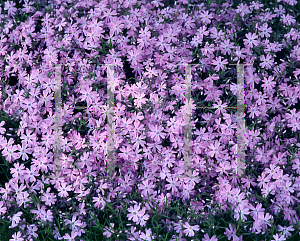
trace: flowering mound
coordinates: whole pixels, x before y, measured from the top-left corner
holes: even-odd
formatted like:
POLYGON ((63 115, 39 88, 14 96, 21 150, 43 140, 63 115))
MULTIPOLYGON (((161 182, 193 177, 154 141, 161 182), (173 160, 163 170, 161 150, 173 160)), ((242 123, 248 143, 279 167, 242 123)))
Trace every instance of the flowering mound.
POLYGON ((61 0, 35 1, 24 0, 19 2, 2 1, 0 7, 0 70, 1 86, 0 147, 1 180, 0 195, 0 240, 197 240, 208 241, 299 240, 300 143, 300 86, 298 76, 300 72, 300 41, 299 22, 300 4, 295 0, 279 0, 273 3, 258 2, 177 0, 173 1, 120 0, 82 1, 61 0), (242 92, 237 82, 239 76, 243 76, 244 88, 245 158, 241 175, 235 172, 241 166, 237 162, 238 96, 242 92), (56 153, 53 146, 57 144, 56 133, 58 110, 55 81, 61 65, 62 146, 61 165, 56 163, 56 153), (114 110, 114 165, 108 162, 108 120, 112 109, 114 110), (192 142, 186 142, 185 115, 188 111, 191 115, 192 142), (184 157, 187 144, 193 149, 190 165, 191 176, 184 176, 187 163, 184 157), (114 108, 109 109, 107 105, 109 94, 108 89, 114 89, 114 108), (191 74, 191 99, 186 101, 186 81, 191 74), (107 63, 113 65, 113 86, 108 81, 107 63), (244 64, 242 75, 237 71, 239 64, 244 64), (190 74, 185 71, 191 65, 190 74))

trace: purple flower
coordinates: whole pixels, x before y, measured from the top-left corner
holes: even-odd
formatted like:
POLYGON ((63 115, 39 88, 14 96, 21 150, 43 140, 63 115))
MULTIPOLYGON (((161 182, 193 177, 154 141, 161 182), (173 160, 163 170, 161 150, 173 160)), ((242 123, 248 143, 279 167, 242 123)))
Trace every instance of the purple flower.
POLYGON ((12 237, 13 238, 8 241, 24 241, 23 237, 22 239, 22 234, 19 230, 18 232, 13 234, 12 237))

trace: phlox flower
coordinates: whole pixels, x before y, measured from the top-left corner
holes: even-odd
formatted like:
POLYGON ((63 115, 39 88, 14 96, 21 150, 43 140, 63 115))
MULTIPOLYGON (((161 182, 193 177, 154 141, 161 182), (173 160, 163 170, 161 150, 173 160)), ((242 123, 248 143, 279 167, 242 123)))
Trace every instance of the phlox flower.
POLYGON ((68 220, 66 221, 66 225, 67 225, 71 224, 71 228, 74 229, 78 227, 81 227, 82 225, 82 224, 81 220, 76 220, 77 216, 78 215, 74 214, 73 213, 72 220, 68 220))
POLYGON ((163 6, 164 6, 164 4, 160 2, 162 1, 160 0, 155 0, 150 3, 156 7, 163 6))
POLYGON ((148 220, 150 216, 147 214, 145 214, 145 212, 146 210, 144 206, 139 214, 138 219, 137 225, 138 224, 142 225, 140 226, 144 226, 146 225, 146 221, 148 220))
POLYGON ((247 5, 247 4, 242 3, 240 4, 239 4, 236 10, 237 13, 240 13, 240 16, 243 17, 247 14, 251 13, 251 12, 248 6, 247 5))
POLYGON ((220 56, 219 56, 215 59, 217 60, 212 60, 212 64, 217 66, 213 69, 216 71, 219 71, 221 68, 222 70, 226 67, 223 65, 227 64, 228 64, 228 63, 227 59, 223 60, 224 61, 220 60, 223 58, 220 56))
MULTIPOLYGON (((142 82, 138 82, 133 85, 133 86, 135 93, 135 94, 139 94, 144 93, 147 89, 147 85, 145 84, 141 81, 142 82)), ((145 118, 142 117, 142 113, 138 112, 139 113, 134 112, 133 115, 135 118, 133 119, 138 120, 136 119, 141 120, 145 118)), ((125 110, 125 107, 122 106, 123 107, 122 110, 125 110)), ((120 105, 121 107, 120 103, 118 103, 120 105)))
POLYGON ((124 145, 122 148, 120 148, 121 153, 118 155, 121 157, 125 160, 130 160, 128 159, 134 158, 134 153, 130 147, 128 146, 125 147, 124 145))
POLYGON ((211 156, 209 157, 215 157, 213 156, 220 157, 220 150, 221 152, 220 142, 216 141, 215 142, 215 143, 210 145, 209 147, 211 150, 207 153, 211 156))
POLYGON ((200 44, 202 44, 203 38, 198 34, 196 34, 193 38, 191 42, 190 41, 191 46, 196 47, 200 44))
POLYGON ((191 226, 188 222, 184 222, 186 223, 183 225, 184 229, 185 227, 184 234, 189 237, 193 237, 195 235, 194 231, 199 231, 199 225, 197 225, 191 226))
POLYGON ((288 120, 293 120, 300 119, 300 112, 296 112, 296 109, 295 108, 290 110, 291 114, 289 113, 285 113, 285 120, 290 121, 288 120))
POLYGON ((151 182, 148 181, 150 180, 145 180, 141 183, 143 184, 140 184, 139 189, 142 190, 141 193, 142 195, 147 196, 149 194, 153 193, 153 188, 156 186, 151 182))
POLYGON ((131 192, 132 188, 131 186, 135 183, 135 181, 130 179, 133 178, 127 173, 124 177, 125 180, 122 179, 124 178, 119 178, 119 183, 121 184, 120 189, 125 190, 128 192, 131 192))
POLYGON ((155 235, 153 235, 151 229, 149 228, 148 230, 148 227, 145 231, 145 232, 146 233, 142 232, 141 233, 139 236, 141 240, 146 241, 151 241, 155 239, 155 235))
MULTIPOLYGON (((186 115, 193 115, 192 114, 194 109, 195 111, 196 107, 196 104, 195 106, 194 101, 191 97, 190 99, 186 99, 185 102, 184 110, 185 114, 187 114, 183 116, 186 117, 186 115)), ((189 122, 188 121, 188 118, 187 120, 185 119, 185 123, 189 122)))
POLYGON ((222 54, 223 54, 227 55, 226 54, 230 55, 231 53, 231 49, 235 48, 234 47, 234 44, 229 41, 231 40, 227 39, 225 41, 220 44, 220 46, 222 54))
POLYGON ((258 234, 262 232, 262 220, 258 219, 260 220, 256 220, 253 222, 252 231, 253 233, 258 234))
POLYGON ((228 106, 227 103, 222 103, 222 101, 220 100, 216 102, 218 103, 217 104, 213 104, 213 106, 211 107, 216 108, 215 114, 216 113, 218 115, 219 115, 221 111, 222 114, 226 113, 226 107, 228 106))
POLYGON ((38 177, 40 175, 37 169, 37 166, 33 165, 30 166, 30 171, 27 167, 26 171, 27 169, 27 173, 25 175, 25 179, 27 179, 31 182, 35 182, 36 181, 36 177, 38 177))
POLYGON ((289 237, 293 235, 288 231, 294 231, 294 230, 293 226, 283 227, 279 225, 278 226, 278 231, 282 232, 282 233, 285 237, 289 237))
POLYGON ((62 238, 58 229, 58 227, 55 227, 53 231, 53 234, 55 239, 62 240, 63 238, 63 236, 62 238))
POLYGON ((57 194, 61 197, 67 197, 69 195, 68 192, 69 191, 73 190, 72 189, 71 185, 66 186, 68 185, 65 183, 61 183, 59 187, 58 188, 59 193, 57 194))
POLYGON ((300 174, 300 159, 298 158, 296 159, 294 159, 293 162, 294 163, 292 167, 294 171, 295 169, 296 171, 297 172, 295 173, 300 174))
POLYGON ((270 168, 266 168, 264 172, 267 174, 270 174, 268 175, 272 178, 275 173, 277 173, 280 168, 281 167, 274 165, 276 164, 270 164, 270 168))
POLYGON ((120 124, 123 130, 122 131, 122 135, 126 135, 127 134, 134 129, 132 124, 133 120, 130 118, 126 119, 128 118, 124 118, 120 119, 122 120, 120 124))
POLYGON ((296 218, 295 218, 297 213, 296 212, 296 211, 291 208, 293 207, 289 207, 285 206, 284 209, 283 213, 284 215, 284 220, 288 220, 288 221, 296 223, 296 218))
POLYGON ((53 212, 51 210, 47 210, 46 212, 46 207, 44 206, 43 205, 41 214, 40 216, 41 220, 45 221, 45 222, 49 221, 50 223, 53 222, 53 212))
POLYGON ((183 229, 183 225, 180 221, 179 223, 175 223, 174 226, 175 226, 174 229, 179 235, 179 238, 181 238, 183 234, 182 229, 183 229))
POLYGON ((105 207, 106 203, 103 197, 99 195, 97 197, 93 197, 93 201, 96 208, 102 207, 101 208, 101 210, 105 207))
POLYGON ((148 67, 150 68, 146 68, 147 71, 145 72, 145 76, 148 76, 148 78, 152 78, 153 76, 157 76, 158 75, 158 71, 156 69, 152 68, 148 67))
POLYGON ((208 54, 213 54, 213 53, 215 49, 214 50, 215 45, 214 44, 210 44, 210 45, 206 42, 205 46, 201 49, 202 53, 204 56, 208 56, 208 54))
POLYGON ((37 220, 41 219, 41 216, 44 215, 45 211, 45 206, 43 205, 41 209, 41 206, 38 202, 37 204, 37 210, 30 210, 31 213, 36 214, 35 219, 33 220, 37 220))
POLYGON ((33 165, 35 166, 37 171, 46 171, 48 170, 48 166, 46 165, 48 161, 48 158, 46 157, 39 157, 36 159, 33 158, 32 161, 33 165))
POLYGON ((287 239, 283 236, 285 235, 280 234, 277 234, 273 235, 274 240, 273 238, 271 241, 284 241, 287 239))
POLYGON ((172 43, 170 42, 177 43, 175 42, 179 39, 176 38, 177 32, 178 31, 176 31, 172 28, 168 28, 164 33, 164 37, 166 37, 166 42, 168 43, 172 43))
POLYGON ((67 232, 63 237, 64 239, 68 241, 75 241, 75 239, 78 235, 77 236, 77 232, 71 232, 71 237, 67 232))
POLYGON ((232 224, 230 222, 229 226, 229 230, 227 227, 225 230, 224 235, 225 233, 227 237, 230 241, 232 237, 232 236, 236 234, 236 229, 234 229, 232 224))
POLYGON ((143 38, 138 38, 137 41, 139 44, 138 46, 142 49, 144 48, 144 49, 150 45, 149 39, 150 40, 148 37, 141 37, 143 38))
POLYGON ((280 20, 286 25, 290 26, 296 23, 296 21, 294 17, 293 17, 289 14, 283 14, 280 20))
POLYGON ((5 121, 1 121, 0 124, 0 134, 3 135, 5 133, 6 129, 1 127, 5 124, 5 121))
MULTIPOLYGON (((57 63, 58 61, 58 53, 53 46, 49 46, 46 50, 44 50, 43 60, 48 63, 53 62, 53 63, 57 63)), ((29 85, 33 82, 36 82, 37 80, 35 78, 30 76, 30 78, 27 83, 27 85, 29 85), (34 79, 31 79, 32 78, 34 79)))
POLYGON ((291 121, 292 122, 288 124, 288 127, 292 128, 292 131, 295 132, 299 130, 300 130, 300 118, 299 120, 295 120, 295 119, 291 121))
POLYGON ((209 11, 204 11, 198 16, 200 17, 202 22, 205 24, 210 24, 211 22, 211 18, 212 20, 213 16, 210 12, 209 14, 209 11))
POLYGON ((283 184, 281 185, 281 189, 282 187, 284 191, 291 193, 295 192, 294 191, 293 185, 291 181, 289 180, 288 180, 283 184))
POLYGON ((19 230, 18 232, 13 234, 12 237, 13 238, 8 241, 21 241, 25 240, 21 237, 22 235, 22 234, 19 230))
POLYGON ((11 188, 15 191, 16 194, 18 199, 20 199, 22 197, 22 193, 24 192, 22 192, 26 187, 26 186, 22 184, 19 186, 17 181, 14 182, 10 184, 11 188))
POLYGON ((260 213, 258 216, 258 219, 261 220, 263 225, 265 225, 265 227, 268 226, 272 227, 270 226, 272 226, 271 222, 273 218, 273 216, 272 216, 268 213, 267 212, 265 216, 264 213, 260 213))
POLYGON ((286 10, 284 9, 282 5, 279 5, 277 9, 277 6, 274 10, 274 12, 275 12, 277 17, 281 16, 281 15, 285 14, 286 10))
POLYGON ((215 27, 212 27, 210 30, 211 34, 210 36, 214 39, 219 40, 221 39, 222 41, 224 38, 224 32, 221 30, 217 31, 219 30, 215 27))
POLYGON ((264 184, 262 189, 261 190, 262 196, 265 198, 270 194, 274 195, 275 193, 275 184, 271 182, 267 182, 269 183, 264 184))
POLYGON ((285 181, 289 180, 290 178, 288 174, 283 174, 283 170, 281 169, 279 170, 278 171, 278 172, 274 174, 273 178, 276 179, 276 180, 275 184, 281 184, 285 181))
POLYGON ((168 190, 172 189, 172 192, 176 192, 178 190, 177 187, 179 184, 175 179, 176 178, 168 178, 166 179, 168 183, 169 182, 171 184, 166 184, 166 189, 168 190))
POLYGON ((0 187, 0 193, 2 193, 2 198, 3 200, 7 200, 12 189, 10 187, 9 183, 5 183, 5 188, 0 187))
POLYGON ((24 213, 21 211, 17 212, 17 213, 12 216, 14 217, 10 217, 10 219, 12 223, 11 227, 10 225, 9 228, 13 228, 17 226, 17 225, 20 221, 21 220, 20 216, 24 213))
POLYGON ((176 235, 172 235, 172 239, 169 240, 172 241, 187 241, 187 239, 175 236, 176 235))
MULTIPOLYGON (((263 54, 260 58, 261 61, 260 66, 263 68, 269 69, 273 66, 274 62, 274 61, 271 56, 270 54, 267 54, 266 58, 263 54)), ((269 77, 270 81, 274 79, 275 78, 271 76, 269 77)), ((266 77, 263 79, 268 80, 266 77)), ((275 86, 275 82, 273 82, 274 84, 275 86)))
POLYGON ((140 211, 140 204, 138 205, 134 205, 134 207, 130 206, 132 207, 129 207, 128 211, 131 213, 127 214, 128 219, 131 220, 132 218, 132 221, 137 222, 138 222, 138 216, 143 215, 144 213, 144 211, 140 211))
POLYGON ((162 139, 159 138, 165 138, 166 134, 166 133, 161 132, 163 131, 163 129, 161 125, 150 125, 149 128, 150 129, 149 136, 154 139, 154 141, 158 142, 162 139))
MULTIPOLYGON (((29 197, 29 196, 28 192, 22 192, 21 197, 19 198, 17 198, 17 202, 18 206, 21 206, 27 202, 31 201, 31 199, 27 197, 29 197)), ((26 207, 29 205, 24 205, 24 207, 26 207)))
POLYGON ((22 156, 22 161, 28 160, 29 158, 27 154, 31 154, 33 150, 33 149, 28 147, 28 143, 24 140, 22 140, 22 147, 20 147, 20 153, 22 156))
POLYGON ((216 172, 220 172, 220 174, 224 174, 222 173, 228 174, 228 173, 227 171, 231 169, 231 164, 230 166, 229 162, 222 162, 222 164, 221 162, 217 168, 216 167, 216 172))
POLYGON ((27 232, 29 236, 30 239, 32 236, 36 238, 38 237, 38 234, 34 231, 36 231, 39 229, 35 226, 37 225, 31 224, 33 225, 27 225, 28 231, 27 232))
MULTIPOLYGON (((297 52, 297 60, 300 60, 300 48, 297 52)), ((299 71, 299 70, 298 69, 298 71, 299 71)))
POLYGON ((195 183, 193 182, 188 183, 190 184, 184 184, 183 189, 183 195, 182 193, 183 197, 183 201, 184 200, 190 197, 190 195, 194 192, 192 191, 195 185, 195 183))
MULTIPOLYGON (((300 70, 298 67, 295 72, 294 70, 293 73, 296 79, 297 78, 298 80, 298 75, 300 74, 300 70)), ((300 60, 300 54, 298 57, 298 60, 300 60)))
POLYGON ((238 222, 240 215, 241 217, 241 219, 243 222, 247 220, 247 218, 248 217, 244 216, 250 213, 249 210, 249 208, 245 207, 246 206, 239 204, 241 205, 238 205, 234 211, 234 216, 238 222))
POLYGON ((254 46, 258 46, 259 43, 257 39, 259 37, 254 33, 248 33, 245 35, 247 39, 245 39, 243 40, 246 46, 249 46, 251 48, 254 46))
POLYGON ((234 60, 232 61, 238 61, 238 63, 240 63, 240 59, 245 59, 246 55, 244 54, 246 54, 248 50, 244 48, 240 49, 242 48, 239 46, 237 47, 236 48, 235 53, 234 53, 236 57, 232 59, 234 60))
POLYGON ((132 49, 134 50, 130 50, 128 53, 129 55, 128 59, 129 57, 129 59, 132 63, 132 65, 137 65, 139 60, 140 62, 142 58, 141 57, 140 52, 136 49, 132 49))
POLYGON ((143 97, 145 97, 145 94, 143 93, 140 94, 136 94, 134 101, 134 105, 138 107, 139 108, 143 107, 141 106, 144 105, 146 102, 147 104, 147 99, 143 97))
POLYGON ((242 234, 239 238, 238 236, 234 234, 232 238, 232 241, 243 241, 242 234))
POLYGON ((12 162, 20 157, 22 155, 18 152, 19 153, 14 152, 20 149, 20 145, 19 144, 17 145, 9 146, 8 148, 3 150, 2 153, 4 157, 5 157, 7 161, 11 163, 12 162))
MULTIPOLYGON (((103 235, 104 235, 108 238, 110 238, 112 234, 113 232, 114 234, 114 230, 110 228, 105 226, 104 229, 103 235)), ((110 225, 113 229, 114 226, 114 223, 110 223, 110 225)))
POLYGON ((255 208, 251 203, 249 206, 252 211, 251 210, 250 214, 256 221, 258 219, 258 215, 261 213, 263 214, 265 210, 266 209, 262 208, 262 204, 260 203, 258 203, 255 208))
POLYGON ((1 201, 0 202, 0 215, 5 214, 7 209, 5 206, 3 208, 3 203, 5 202, 1 201))
POLYGON ((271 180, 271 177, 268 175, 267 177, 265 173, 262 173, 261 176, 258 177, 257 181, 259 182, 258 186, 260 187, 264 186, 263 187, 271 180))
POLYGON ((128 238, 129 240, 134 241, 139 240, 138 237, 139 239, 140 232, 136 232, 136 227, 132 226, 131 225, 130 232, 130 236, 128 238))
POLYGON ((14 16, 17 11, 17 8, 15 6, 16 4, 12 1, 6 1, 5 3, 4 10, 7 10, 8 11, 8 15, 10 16, 14 16))
POLYGON ((27 172, 23 169, 25 168, 24 164, 19 165, 21 164, 19 163, 14 163, 14 168, 11 168, 11 173, 13 177, 14 178, 18 178, 18 177, 23 175, 23 174, 27 172))
POLYGON ((252 1, 250 5, 250 8, 252 8, 256 10, 259 10, 262 6, 263 8, 263 4, 262 4, 258 2, 252 1))
POLYGON ((91 103, 92 99, 91 98, 91 94, 92 88, 87 84, 86 84, 80 89, 80 93, 83 94, 79 97, 80 101, 87 101, 88 104, 91 103))
POLYGON ((206 233, 204 236, 204 238, 202 238, 202 241, 218 241, 217 237, 214 235, 210 238, 208 234, 206 233))
POLYGON ((260 35, 262 37, 270 38, 268 37, 270 37, 270 33, 272 33, 272 28, 268 28, 268 24, 266 23, 265 23, 260 27, 258 29, 260 32, 261 30, 260 35))

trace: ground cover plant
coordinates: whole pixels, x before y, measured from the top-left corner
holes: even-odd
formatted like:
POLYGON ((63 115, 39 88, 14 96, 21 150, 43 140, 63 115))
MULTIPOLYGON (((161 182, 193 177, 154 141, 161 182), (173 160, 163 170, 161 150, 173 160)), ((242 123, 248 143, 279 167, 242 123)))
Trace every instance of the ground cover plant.
POLYGON ((300 240, 299 224, 300 154, 300 86, 298 77, 300 73, 300 42, 299 23, 300 3, 295 0, 259 1, 186 1, 135 0, 93 1, 6 1, 0 0, 0 76, 1 80, 0 145, 0 240, 182 240, 221 241, 300 240), (246 168, 242 177, 236 176, 236 111, 233 107, 237 102, 237 71, 231 64, 245 63, 245 82, 246 168), (115 63, 115 144, 116 152, 115 175, 111 178, 107 175, 106 156, 107 120, 108 109, 95 107, 105 105, 107 100, 107 78, 106 65, 115 63), (193 177, 181 178, 185 168, 184 155, 185 67, 186 63, 198 63, 192 67, 192 101, 190 106, 193 111, 193 177), (54 156, 55 100, 55 64, 63 64, 61 95, 63 112, 62 125, 62 177, 55 176, 54 156), (74 105, 89 107, 86 109, 73 109, 74 105))

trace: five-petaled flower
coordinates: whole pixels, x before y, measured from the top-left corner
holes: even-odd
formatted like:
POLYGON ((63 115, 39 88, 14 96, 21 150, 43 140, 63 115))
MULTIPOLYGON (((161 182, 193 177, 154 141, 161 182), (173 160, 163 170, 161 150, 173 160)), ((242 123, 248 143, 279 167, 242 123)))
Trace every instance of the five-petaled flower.
MULTIPOLYGON (((260 58, 262 62, 260 64, 261 67, 264 68, 266 67, 266 69, 270 69, 273 65, 274 64, 274 60, 272 58, 270 54, 267 54, 266 58, 263 54, 260 58)), ((273 78, 274 80, 274 77, 273 78)))
POLYGON ((248 33, 245 35, 247 39, 245 39, 243 40, 245 44, 246 45, 250 47, 251 49, 254 46, 258 46, 259 43, 257 39, 259 37, 254 33, 248 33))
POLYGON ((22 238, 22 234, 19 230, 18 232, 13 234, 12 237, 13 238, 8 241, 22 241, 25 239, 22 238))
POLYGON ((141 215, 144 215, 144 211, 142 210, 140 210, 140 206, 142 204, 137 205, 133 205, 135 206, 133 208, 132 206, 128 208, 128 211, 131 213, 127 214, 128 219, 131 220, 131 218, 133 222, 137 222, 139 221, 138 217, 141 215))
POLYGON ((6 150, 5 148, 2 152, 3 156, 5 156, 7 161, 10 162, 12 162, 17 159, 21 156, 21 153, 17 152, 19 153, 14 152, 20 149, 20 145, 18 144, 19 145, 8 146, 6 150))
POLYGON ((157 76, 158 75, 158 71, 156 69, 152 68, 148 67, 150 68, 146 68, 147 71, 145 72, 145 76, 148 76, 146 77, 152 78, 153 76, 157 76))
POLYGON ((163 130, 162 126, 160 125, 150 125, 149 128, 150 129, 149 136, 154 139, 154 141, 158 142, 162 139, 159 138, 165 138, 166 134, 167 133, 162 132, 163 130))
POLYGON ((217 60, 212 60, 212 64, 217 66, 213 69, 216 71, 219 71, 221 68, 222 70, 226 67, 223 65, 227 64, 228 64, 228 63, 227 59, 223 60, 224 61, 220 60, 223 58, 220 56, 219 56, 215 59, 217 60))
POLYGON ((195 235, 194 231, 199 231, 199 225, 197 225, 191 226, 188 222, 184 222, 186 223, 183 225, 184 229, 185 227, 184 234, 189 237, 193 237, 195 235))
POLYGON ((68 192, 69 191, 73 190, 72 189, 71 185, 66 186, 68 185, 65 183, 61 183, 59 187, 58 188, 59 193, 57 194, 61 197, 67 197, 69 195, 68 192))
POLYGON ((260 27, 257 29, 261 31, 260 34, 260 36, 263 37, 269 38, 270 36, 271 31, 272 33, 272 29, 267 27, 269 26, 267 25, 269 24, 265 23, 260 27))

